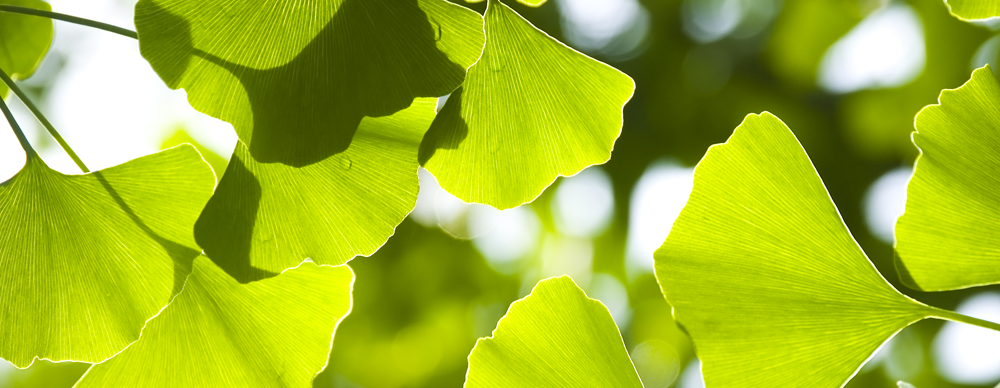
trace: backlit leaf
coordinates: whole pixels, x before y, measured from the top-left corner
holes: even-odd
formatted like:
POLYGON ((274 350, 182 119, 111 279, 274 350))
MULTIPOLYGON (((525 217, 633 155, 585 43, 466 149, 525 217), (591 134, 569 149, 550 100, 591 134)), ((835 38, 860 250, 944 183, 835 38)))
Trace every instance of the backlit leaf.
POLYGON ((962 20, 970 20, 985 19, 1000 16, 1000 1, 996 0, 945 0, 952 14, 962 20))
POLYGON ((483 44, 482 18, 475 12, 443 0, 322 0, 305 2, 292 0, 143 0, 137 3, 135 20, 142 54, 170 88, 186 88, 190 104, 200 111, 233 124, 239 136, 256 160, 267 163, 278 162, 298 167, 316 163, 347 149, 363 117, 388 116, 409 106, 415 97, 445 96, 461 84, 466 70, 480 55, 483 44))
POLYGON ((1000 193, 1000 85, 988 66, 975 71, 970 81, 958 89, 942 91, 938 104, 925 107, 917 116, 913 141, 921 151, 908 187, 905 213, 898 221, 896 228, 896 247, 900 260, 897 266, 906 282, 926 291, 948 290, 1000 282, 1000 193))
POLYGON ((194 229, 197 240, 211 258, 230 274, 243 282, 267 277, 298 264, 306 257, 320 264, 340 265, 357 255, 370 255, 384 243, 414 206, 419 186, 417 152, 423 134, 434 118, 435 99, 417 99, 411 107, 388 117, 365 118, 348 150, 306 167, 298 168, 278 163, 264 163, 256 160, 240 142, 216 191, 194 229))
MULTIPOLYGON (((54 30, 52 20, 36 16, 4 12, 0 12, 0 68, 14 80, 24 79, 32 75, 40 64, 52 41, 54 30)), ((39 0, 0 0, 0 4, 10 5, 33 8, 47 11, 51 11, 51 5, 39 0)), ((9 91, 8 87, 0 81, 0 97, 5 99, 9 91)))
POLYGON ((244 285, 239 284, 203 255, 194 261, 194 269, 181 294, 145 327, 140 340, 109 361, 93 366, 75 386, 80 387, 311 387, 313 378, 325 367, 336 327, 351 309, 351 292, 354 276, 348 266, 326 267, 307 262, 276 277, 244 285))
POLYGON ((898 293, 876 270, 850 234, 812 164, 796 138, 779 119, 767 112, 747 117, 725 144, 712 146, 695 170, 694 188, 683 211, 676 220, 663 246, 655 252, 655 273, 676 318, 691 336, 701 359, 706 387, 841 387, 881 345, 902 328, 933 313, 930 308, 898 293))
POLYGON ((211 194, 215 179, 211 170, 192 146, 177 147, 93 173, 67 176, 50 169, 37 156, 29 155, 25 167, 14 177, 0 185, 0 280, 0 356, 19 367, 26 367, 36 358, 98 362, 112 356, 137 339, 146 320, 163 308, 180 289, 190 269, 191 262, 199 253, 192 231, 196 218, 211 194))
POLYGON ((575 174, 588 166, 607 161, 622 127, 622 109, 633 93, 634 83, 628 76, 613 68, 586 56, 562 44, 536 28, 503 3, 491 0, 485 15, 487 42, 481 58, 469 71, 466 82, 450 96, 421 144, 420 163, 435 176, 443 188, 467 202, 485 203, 501 209, 511 208, 533 200, 560 175, 567 176, 575 174))
POLYGON ((540 281, 528 296, 511 304, 507 313, 499 322, 491 337, 479 339, 469 358, 469 369, 464 387, 643 387, 624 345, 621 336, 609 311, 601 302, 590 298, 567 275, 540 281))

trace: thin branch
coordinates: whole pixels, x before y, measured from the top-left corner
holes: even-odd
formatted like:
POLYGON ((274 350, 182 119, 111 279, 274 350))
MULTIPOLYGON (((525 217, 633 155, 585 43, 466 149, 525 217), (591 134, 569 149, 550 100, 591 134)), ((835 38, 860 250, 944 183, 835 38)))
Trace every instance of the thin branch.
POLYGON ((138 40, 136 32, 128 29, 108 24, 87 19, 59 13, 49 11, 45 11, 32 8, 4 4, 0 6, 0 11, 4 12, 17 13, 37 16, 64 21, 100 29, 138 40))
POLYGON ((0 97, 0 107, 10 126, 14 132, 20 143, 22 148, 25 152, 28 159, 30 159, 36 156, 35 152, 20 128, 5 101, 0 97))
MULTIPOLYGON (((0 78, 32 113, 77 165, 85 174, 90 171, 76 153, 72 149, 54 127, 28 97, 4 71, 0 68, 0 78)), ((19 133, 19 141, 24 136, 18 127, 15 131, 19 133)), ((12 128, 14 125, 12 116, 7 119, 12 122, 12 128)), ((22 146, 27 144, 26 137, 22 142, 22 146)))

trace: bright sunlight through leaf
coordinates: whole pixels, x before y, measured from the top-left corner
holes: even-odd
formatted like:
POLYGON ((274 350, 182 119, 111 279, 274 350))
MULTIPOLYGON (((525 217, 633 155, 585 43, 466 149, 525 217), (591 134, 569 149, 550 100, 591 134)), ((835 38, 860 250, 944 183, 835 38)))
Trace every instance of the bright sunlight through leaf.
POLYGON ((634 82, 622 72, 571 49, 539 30, 503 3, 491 0, 485 15, 487 42, 481 58, 469 71, 466 83, 450 96, 425 137, 420 150, 421 164, 436 177, 442 187, 464 201, 489 204, 500 209, 511 208, 533 200, 559 176, 572 176, 588 166, 606 162, 622 127, 622 108, 633 94, 634 82))
MULTIPOLYGON (((0 12, 0 68, 15 80, 25 79, 34 73, 48 50, 52 41, 54 30, 52 20, 35 16, 3 12, 0 12)), ((51 7, 47 3, 37 0, 0 0, 0 4, 32 8, 49 11, 51 7)), ((0 81, 0 97, 5 99, 9 91, 8 87, 0 81)))
POLYGON ((387 117, 363 119, 350 149, 315 164, 300 168, 258 161, 239 142, 218 188, 195 226, 195 237, 208 255, 225 270, 242 282, 269 277, 310 258, 320 264, 341 265, 357 255, 371 255, 392 235, 395 228, 414 207, 419 186, 417 152, 423 134, 434 118, 435 99, 417 99, 410 108, 387 117))
POLYGON ((0 184, 0 269, 0 352, 0 356, 19 367, 26 367, 36 358, 98 362, 111 357, 137 339, 146 321, 160 311, 181 288, 195 258, 199 252, 191 231, 199 213, 211 194, 215 179, 212 171, 193 147, 183 145, 103 170, 83 175, 64 175, 50 169, 36 156, 30 156, 23 170, 10 180, 0 184))
POLYGON ((350 311, 354 273, 348 266, 329 267, 307 262, 276 277, 244 285, 239 284, 203 255, 194 261, 194 269, 181 294, 145 327, 141 339, 114 358, 91 368, 77 384, 78 388, 103 387, 276 387, 311 387, 313 378, 325 367, 335 331, 340 322, 350 311))
POLYGON ((896 248, 900 259, 897 266, 904 281, 922 290, 937 291, 1000 283, 1000 235, 996 234, 1000 226, 1000 114, 1000 85, 988 66, 975 71, 970 81, 958 89, 942 91, 938 105, 927 106, 917 116, 913 141, 921 151, 907 190, 906 208, 896 227, 896 248))
POLYGON ((676 318, 693 339, 702 365, 707 387, 841 387, 881 345, 902 328, 933 313, 932 309, 897 292, 876 270, 850 234, 806 153, 788 128, 776 116, 766 113, 748 116, 725 144, 712 146, 696 168, 694 187, 686 206, 677 219, 663 246, 655 253, 656 275, 676 318))
POLYGON ((469 358, 469 368, 465 387, 643 387, 627 352, 618 329, 608 310, 599 300, 590 299, 567 275, 540 281, 528 296, 511 304, 507 313, 499 322, 491 337, 479 339, 469 358))

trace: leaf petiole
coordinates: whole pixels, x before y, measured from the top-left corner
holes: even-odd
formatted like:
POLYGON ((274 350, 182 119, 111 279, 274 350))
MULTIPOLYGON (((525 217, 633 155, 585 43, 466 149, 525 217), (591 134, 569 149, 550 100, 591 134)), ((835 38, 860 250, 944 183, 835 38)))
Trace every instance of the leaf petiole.
POLYGON ((1000 323, 993 322, 972 317, 967 316, 956 312, 932 307, 932 312, 931 317, 951 321, 964 323, 996 331, 1000 331, 1000 323))
POLYGON ((12 5, 2 4, 0 7, 0 12, 6 12, 23 14, 44 17, 82 25, 100 29, 135 39, 138 39, 136 32, 128 29, 108 24, 87 19, 59 13, 12 5))
POLYGON ((5 101, 0 97, 0 107, 10 126, 14 132, 26 154, 27 158, 31 159, 37 155, 28 141, 26 137, 17 123, 5 101))
MULTIPOLYGON (((36 106, 31 101, 28 97, 4 71, 0 68, 0 78, 32 113, 84 173, 90 172, 83 162, 36 106)), ((16 124, 12 115, 9 115, 5 104, 5 115, 8 115, 8 120, 11 124, 18 136, 18 137, 27 153, 31 147, 21 130, 16 124)), ((35 152, 31 149, 30 153, 35 152)))

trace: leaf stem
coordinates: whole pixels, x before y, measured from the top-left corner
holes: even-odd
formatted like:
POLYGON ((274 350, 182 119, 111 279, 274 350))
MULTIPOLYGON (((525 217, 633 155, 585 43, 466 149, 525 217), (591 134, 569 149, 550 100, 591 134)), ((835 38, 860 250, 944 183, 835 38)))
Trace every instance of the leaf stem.
POLYGON ((112 25, 87 19, 59 13, 12 5, 0 4, 0 11, 4 12, 17 13, 37 16, 64 21, 100 29, 128 37, 138 39, 135 31, 112 25))
POLYGON ((10 126, 14 132, 20 143, 22 148, 25 152, 28 159, 32 159, 37 155, 33 149, 17 123, 12 113, 4 100, 0 97, 0 107, 10 126))
MULTIPOLYGON (((83 162, 53 126, 27 96, 6 73, 3 69, 0 69, 0 78, 32 113, 84 173, 91 172, 83 162)), ((19 139, 22 143, 22 147, 31 148, 19 127, 17 127, 13 121, 13 116, 9 116, 8 120, 15 129, 18 134, 19 139)))
POLYGON ((932 312, 931 317, 940 319, 969 324, 996 331, 1000 331, 1000 323, 993 322, 971 317, 955 312, 934 307, 932 307, 932 312))

